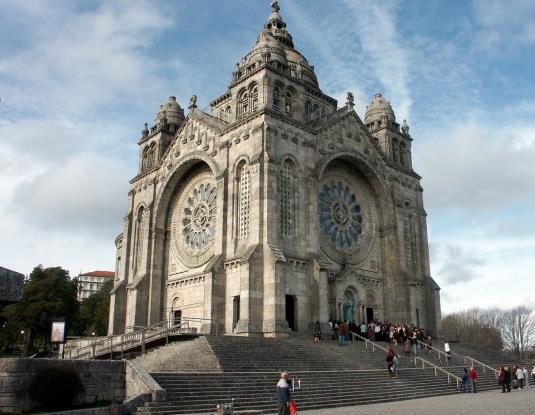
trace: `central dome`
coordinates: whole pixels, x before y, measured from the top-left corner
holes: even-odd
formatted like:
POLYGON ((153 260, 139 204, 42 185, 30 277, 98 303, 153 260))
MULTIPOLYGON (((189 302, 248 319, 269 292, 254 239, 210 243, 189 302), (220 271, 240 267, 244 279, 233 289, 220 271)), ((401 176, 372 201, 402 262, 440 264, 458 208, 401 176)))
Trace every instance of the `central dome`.
POLYGON ((259 35, 256 43, 251 51, 242 61, 239 65, 240 67, 247 67, 262 59, 262 55, 269 54, 269 61, 277 63, 289 69, 290 76, 303 80, 319 89, 318 81, 313 68, 302 54, 295 50, 293 40, 291 35, 288 31, 280 13, 280 7, 276 1, 271 4, 272 12, 264 26, 264 30, 259 35))

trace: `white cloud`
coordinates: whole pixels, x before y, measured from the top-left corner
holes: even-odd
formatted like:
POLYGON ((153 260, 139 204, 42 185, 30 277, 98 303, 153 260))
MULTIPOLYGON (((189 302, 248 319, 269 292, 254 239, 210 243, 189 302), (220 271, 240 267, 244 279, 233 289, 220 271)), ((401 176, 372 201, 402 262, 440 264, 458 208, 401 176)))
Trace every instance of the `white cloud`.
POLYGON ((437 261, 442 264, 435 276, 449 286, 460 283, 464 284, 467 282, 481 277, 480 270, 484 264, 484 260, 478 256, 474 255, 473 251, 468 252, 461 247, 456 245, 447 244, 443 248, 441 257, 437 261))
POLYGON ((495 48, 506 45, 508 52, 519 47, 523 47, 535 43, 535 30, 533 24, 535 17, 535 3, 531 0, 475 0, 473 3, 473 13, 477 26, 480 31, 476 39, 480 47, 485 49, 490 53, 492 48, 497 54, 502 53, 495 48))
POLYGON ((93 154, 79 154, 56 166, 29 182, 22 184, 17 190, 15 196, 15 207, 21 216, 24 222, 47 230, 60 231, 69 234, 82 233, 98 235, 102 234, 109 235, 110 229, 115 230, 117 234, 121 228, 121 220, 126 210, 127 193, 129 188, 128 181, 130 174, 122 163, 117 160, 103 158, 93 154))
POLYGON ((435 131, 436 135, 422 142, 415 144, 413 148, 416 169, 423 177, 426 207, 432 215, 455 212, 460 213, 466 218, 473 218, 483 214, 490 215, 505 211, 524 203, 535 203, 535 170, 531 168, 532 162, 535 158, 535 147, 533 139, 526 138, 535 136, 535 125, 519 127, 492 123, 488 120, 460 120, 447 131, 435 131))
POLYGON ((407 54, 400 40, 400 35, 397 30, 395 15, 397 8, 397 2, 385 3, 378 3, 374 1, 357 2, 350 0, 344 0, 345 5, 350 9, 355 20, 355 27, 359 34, 362 49, 370 60, 369 64, 379 82, 384 86, 386 96, 394 105, 396 113, 399 119, 409 118, 412 102, 408 85, 410 75, 407 54))
POLYGON ((4 105, 8 105, 11 111, 64 114, 82 118, 86 112, 94 113, 101 110, 97 105, 132 105, 132 100, 138 99, 156 87, 160 82, 157 75, 160 63, 150 59, 150 47, 162 32, 171 25, 171 8, 142 1, 133 2, 119 1, 104 3, 94 9, 77 10, 68 6, 43 8, 40 2, 30 7, 14 3, 9 5, 15 9, 3 13, 23 13, 21 30, 39 34, 30 44, 23 48, 14 50, 0 61, 0 76, 11 81, 4 85, 4 105))

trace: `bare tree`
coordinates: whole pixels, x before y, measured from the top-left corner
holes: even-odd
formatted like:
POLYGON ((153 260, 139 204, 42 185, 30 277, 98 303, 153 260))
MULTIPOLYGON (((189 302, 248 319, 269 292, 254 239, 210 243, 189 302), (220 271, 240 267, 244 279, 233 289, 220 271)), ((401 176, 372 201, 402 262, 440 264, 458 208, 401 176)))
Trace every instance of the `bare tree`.
POLYGON ((458 340, 463 343, 497 353, 502 351, 503 344, 500 331, 493 323, 492 314, 486 310, 477 308, 473 308, 448 315, 442 321, 442 331, 445 338, 458 340))
POLYGON ((524 306, 520 306, 509 310, 501 311, 501 322, 500 327, 502 335, 506 348, 511 350, 519 357, 523 358, 529 346, 535 338, 535 316, 532 309, 524 306))

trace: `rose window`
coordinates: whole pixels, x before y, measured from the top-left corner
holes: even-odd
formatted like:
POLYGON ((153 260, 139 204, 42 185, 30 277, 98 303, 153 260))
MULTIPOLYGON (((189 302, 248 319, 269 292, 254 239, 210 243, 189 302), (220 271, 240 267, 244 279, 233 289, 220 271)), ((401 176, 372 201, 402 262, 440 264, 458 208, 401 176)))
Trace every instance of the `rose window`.
POLYGON ((215 233, 216 207, 216 187, 211 183, 207 182, 203 182, 191 189, 183 207, 181 224, 182 226, 182 234, 184 245, 193 252, 201 251, 209 242, 213 240, 215 233))
POLYGON ((340 181, 336 182, 331 182, 323 185, 319 195, 319 219, 320 227, 325 235, 332 243, 341 248, 346 249, 351 249, 354 243, 358 240, 359 236, 362 232, 363 220, 361 212, 361 207, 356 198, 348 186, 340 181))

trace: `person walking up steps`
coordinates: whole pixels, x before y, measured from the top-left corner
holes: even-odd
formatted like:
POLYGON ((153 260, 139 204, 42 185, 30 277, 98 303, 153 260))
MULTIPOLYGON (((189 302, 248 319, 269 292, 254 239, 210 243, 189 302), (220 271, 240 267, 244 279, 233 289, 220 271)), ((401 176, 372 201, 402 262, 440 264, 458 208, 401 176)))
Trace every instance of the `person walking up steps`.
POLYGON ((289 415, 289 408, 291 400, 290 387, 288 383, 288 372, 282 372, 281 377, 277 385, 277 395, 278 411, 278 415, 289 415))
POLYGON ((390 378, 392 378, 394 373, 393 370, 393 363, 394 357, 395 355, 391 346, 388 346, 387 352, 386 356, 387 368, 389 375, 390 378))
POLYGON ((319 343, 321 339, 321 326, 319 321, 316 321, 314 328, 314 343, 319 343))
POLYGON ((448 341, 445 341, 444 346, 444 350, 447 355, 447 361, 450 361, 451 359, 451 351, 450 346, 448 341))

